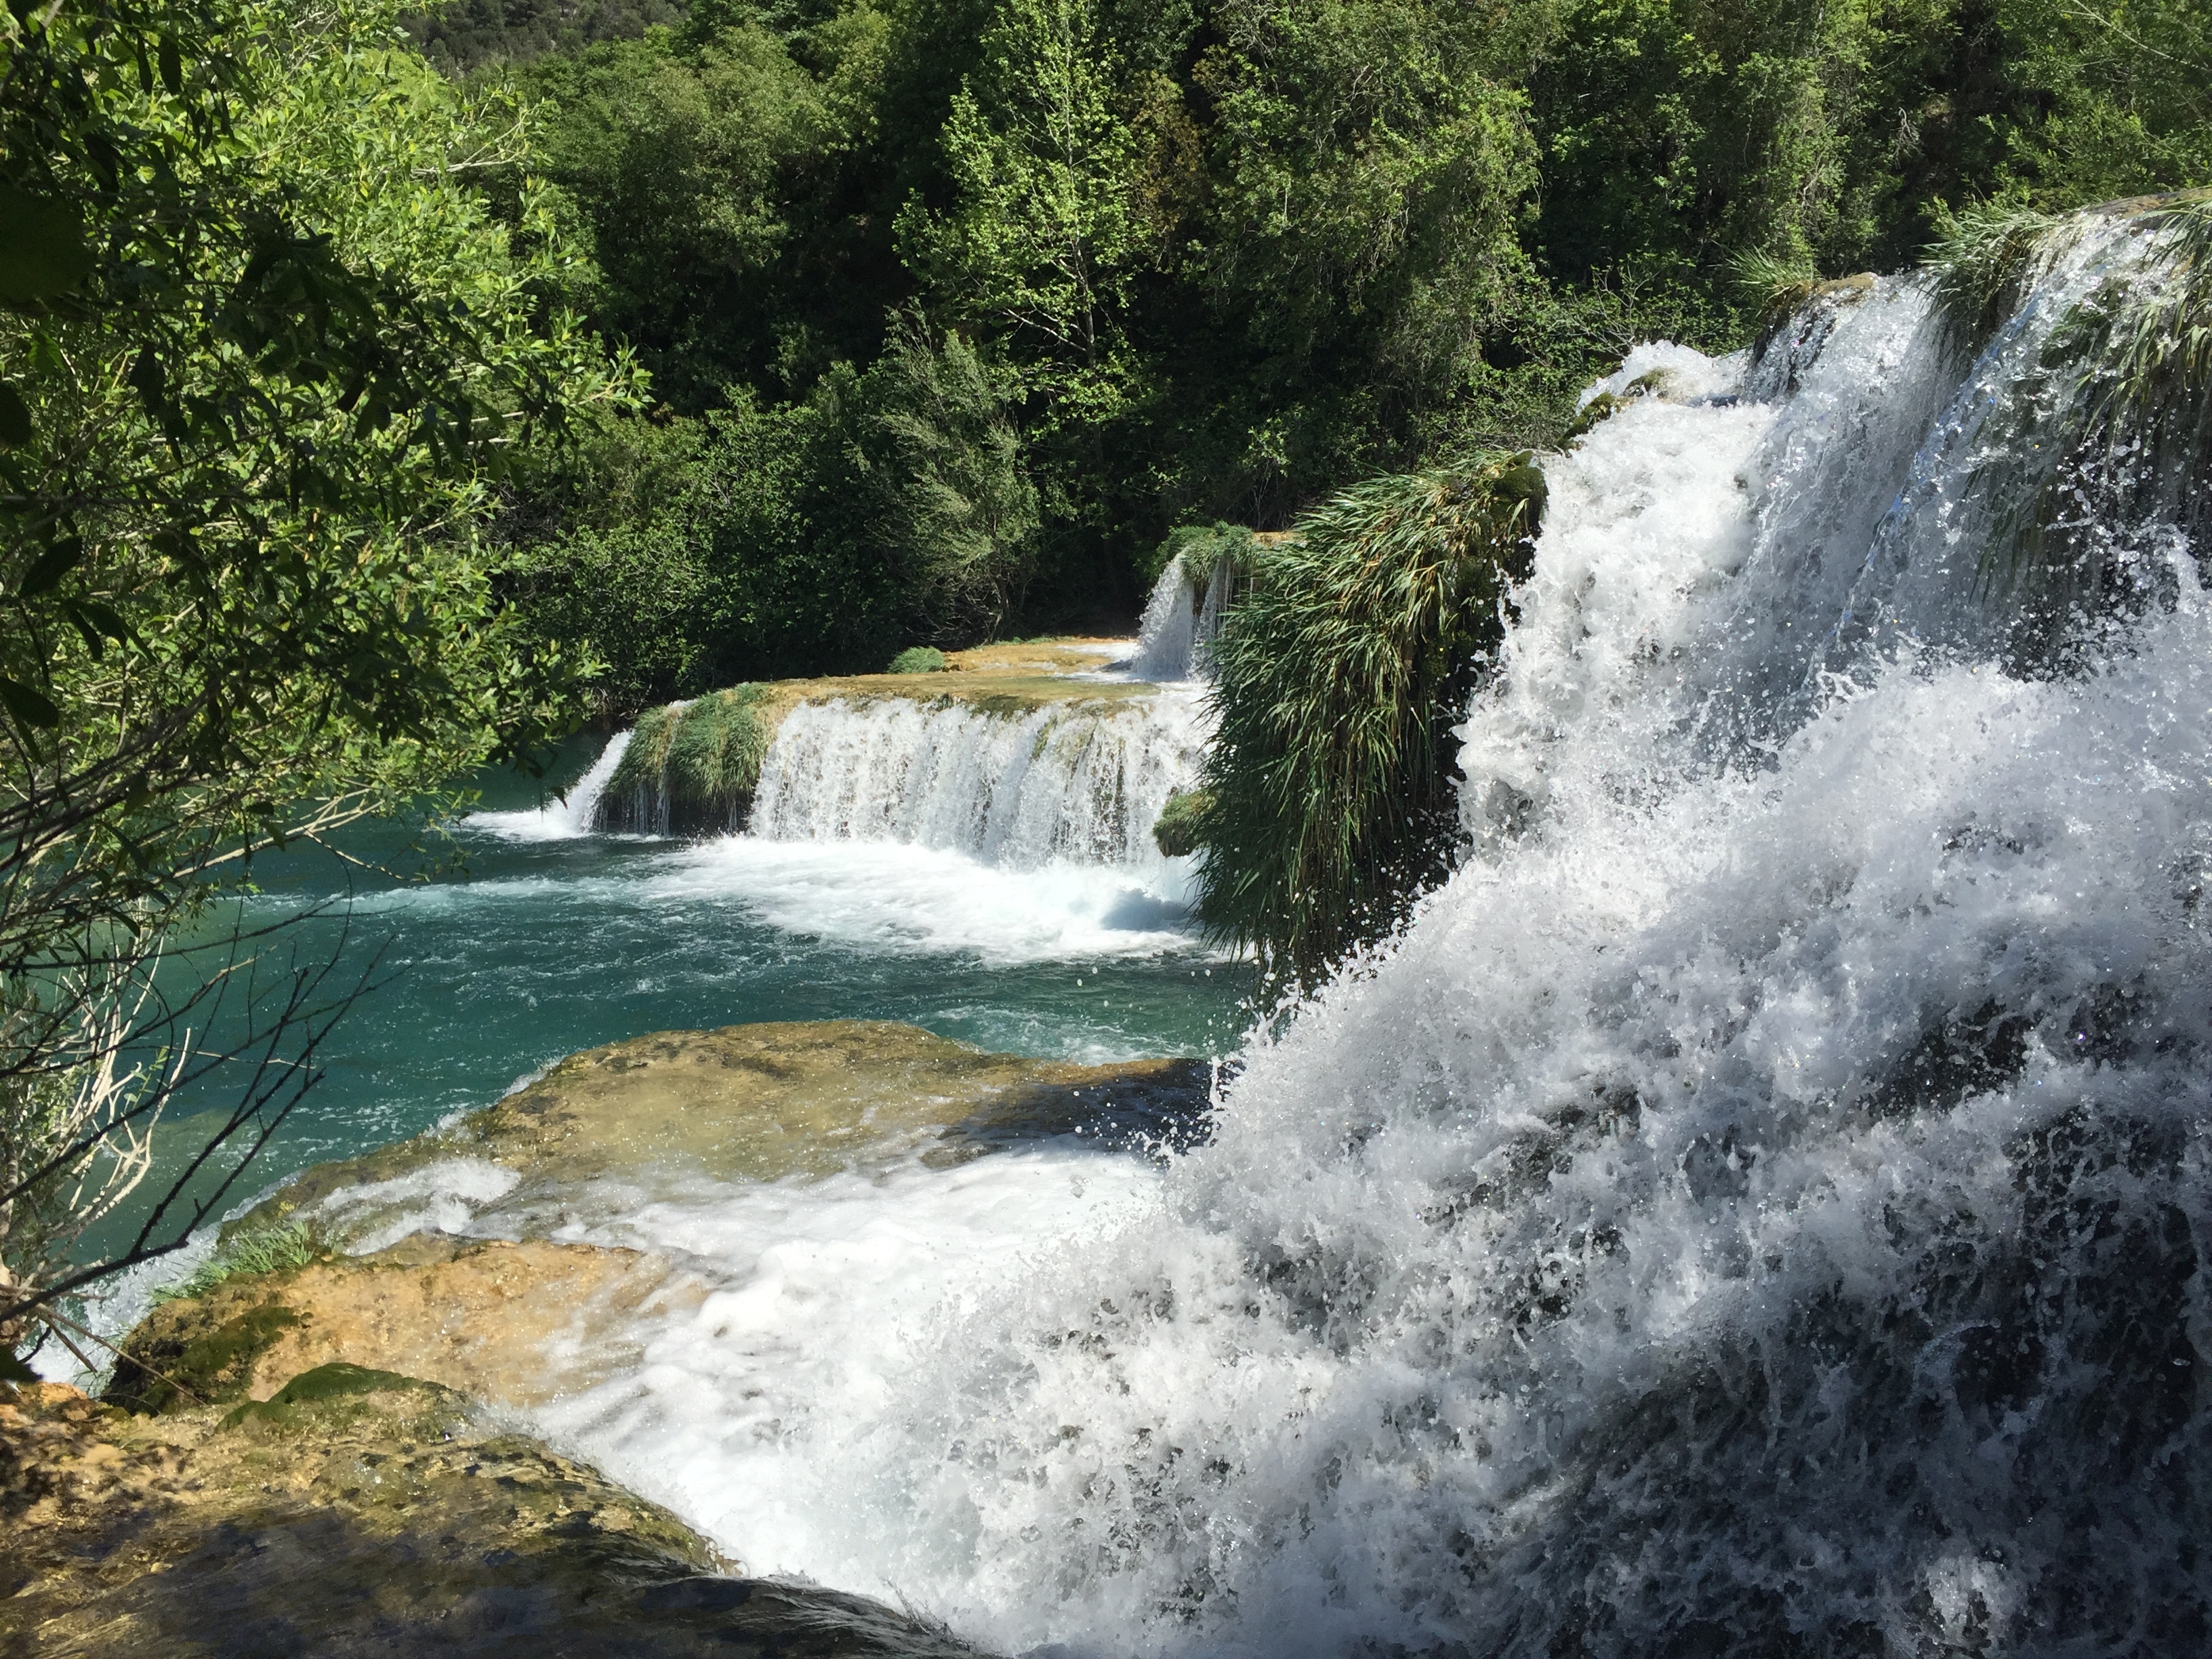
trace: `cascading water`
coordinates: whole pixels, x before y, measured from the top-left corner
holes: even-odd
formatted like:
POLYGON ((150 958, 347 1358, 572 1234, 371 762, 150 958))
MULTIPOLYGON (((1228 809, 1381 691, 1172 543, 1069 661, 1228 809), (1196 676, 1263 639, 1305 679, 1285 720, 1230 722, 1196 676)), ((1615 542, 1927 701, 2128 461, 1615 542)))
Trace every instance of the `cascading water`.
POLYGON ((601 797, 627 750, 633 733, 625 731, 615 733, 579 781, 562 795, 549 800, 538 809, 484 811, 470 815, 470 826, 509 839, 526 842, 562 840, 591 834, 601 797))
POLYGON ((1000 1650, 1213 1655, 2183 1655, 2212 1644, 2212 1413, 2205 1408, 2211 950, 2202 908, 2212 848, 2212 606, 2171 523, 2104 526, 2143 580, 2104 611, 2055 625, 1989 569, 1996 526, 1976 505, 2043 457, 1977 437, 2033 422, 2058 318, 2158 269, 2157 231, 2092 219, 1970 367, 1911 283, 1831 296, 1751 365, 1653 348, 1623 371, 1674 370, 1549 466, 1549 514, 1497 675, 1462 729, 1472 857, 1389 945, 1249 1048, 1208 1144, 1159 1167, 1054 1148, 876 1182, 687 1191, 574 1209, 564 1236, 677 1251, 708 1290, 629 1331, 644 1358, 545 1419, 605 1468, 697 1519, 748 1566, 903 1598, 1000 1650))
POLYGON ((1234 576, 1233 561, 1218 557, 1202 581, 1194 579, 1185 555, 1178 553, 1169 561, 1156 581, 1140 621, 1139 643, 1128 671, 1135 678, 1158 682, 1182 681, 1205 673, 1206 648, 1218 633, 1230 601, 1234 576))
POLYGON ((997 866, 1033 869, 1052 862, 1112 866, 1164 875, 1168 867, 1150 833, 1170 793, 1195 778, 1206 736, 1203 709, 1192 694, 1167 689, 1104 706, 1048 705, 1018 716, 896 698, 857 704, 841 700, 803 704, 785 717, 763 763, 750 828, 752 836, 775 842, 890 841, 958 851, 997 866))

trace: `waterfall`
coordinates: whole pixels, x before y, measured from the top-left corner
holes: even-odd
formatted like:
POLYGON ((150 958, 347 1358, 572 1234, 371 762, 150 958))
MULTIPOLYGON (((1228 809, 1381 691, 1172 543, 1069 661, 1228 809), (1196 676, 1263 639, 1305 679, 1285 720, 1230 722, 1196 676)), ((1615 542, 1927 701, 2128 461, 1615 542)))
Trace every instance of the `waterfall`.
POLYGON ((581 778, 563 794, 547 800, 541 807, 528 811, 483 811, 469 815, 469 826, 516 841, 545 841, 567 839, 592 834, 600 799, 629 744, 632 732, 625 731, 614 733, 581 778))
POLYGON ((1205 674, 1206 649, 1218 633, 1231 597, 1236 568, 1231 559, 1216 556, 1208 570, 1193 572, 1184 554, 1179 553, 1169 560, 1154 585, 1140 621, 1138 648, 1129 666, 1133 678, 1158 682, 1176 682, 1205 674))
MULTIPOLYGON (((560 1407, 556 1426, 606 1467, 699 1518, 748 1566, 904 1598, 998 1651, 1201 1656, 2192 1655, 2212 1630, 2212 1298, 2201 1258, 2212 1245, 2211 612, 2179 519, 2111 506, 2186 495, 2185 480, 2132 496, 2052 455, 2084 309, 2134 305, 2170 272, 2169 233, 2119 215, 2084 218, 1984 348, 1961 341, 1910 281, 1825 295, 1750 362, 1650 347, 1629 361, 1618 389, 1665 369, 1547 469, 1550 508, 1496 673, 1460 728, 1472 856, 1393 941, 1248 1048, 1208 1143, 1142 1176, 1113 1160, 987 1159, 969 1188, 933 1173, 823 1191, 835 1220, 804 1231, 781 1188, 674 1202, 604 1236, 645 1245, 729 1240, 712 1298, 641 1322, 636 1371, 560 1407), (2099 582, 2011 581, 2024 501, 2051 501, 2099 582)), ((805 834, 936 823, 857 712, 823 713, 787 746, 814 757, 805 834)), ((977 838, 1018 815, 994 790, 947 833, 977 838)), ((1018 741, 975 775, 1018 779, 1018 741)))
POLYGON ((1182 553, 1170 557, 1154 585, 1139 622, 1139 643, 1130 670, 1136 678, 1155 681, 1176 681, 1189 678, 1197 637, 1199 617, 1182 553))
POLYGON ((904 699, 804 702, 783 719, 763 763, 750 829, 751 835, 775 842, 888 841, 958 851, 994 865, 1030 869, 1059 862, 1165 871, 1150 832, 1170 793, 1193 782, 1203 757, 1206 722, 1194 696, 1170 689, 1107 703, 1052 703, 1014 714, 904 699))

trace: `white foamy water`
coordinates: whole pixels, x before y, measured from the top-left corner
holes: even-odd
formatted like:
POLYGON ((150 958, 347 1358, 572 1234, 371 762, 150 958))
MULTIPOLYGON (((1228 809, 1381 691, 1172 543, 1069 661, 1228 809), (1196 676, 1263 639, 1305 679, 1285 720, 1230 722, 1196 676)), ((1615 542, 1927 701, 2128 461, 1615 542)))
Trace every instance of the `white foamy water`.
POLYGON ((1139 623, 1139 637, 1128 669, 1132 678, 1165 683, 1185 681, 1205 674, 1206 649, 1218 633, 1229 603, 1233 569, 1228 559, 1218 560, 1203 592, 1195 592, 1182 555, 1177 554, 1167 562, 1155 583, 1139 623))
POLYGON ((1203 758, 1208 721, 1198 696, 1178 687, 1102 705, 1052 706, 1014 715, 898 698, 855 704, 841 699, 799 705, 783 719, 763 763, 748 835, 766 842, 897 842, 964 854, 987 865, 1018 870, 1062 866, 1113 866, 1141 872, 1154 884, 1180 884, 1180 877, 1154 846, 1150 831, 1170 793, 1193 782, 1203 758))
POLYGON ((633 733, 626 730, 614 735, 581 779, 562 796, 550 799, 540 808, 532 810, 476 812, 463 820, 466 826, 516 842, 542 842, 570 839, 592 834, 593 817, 600 798, 629 745, 633 733))
POLYGON ((1115 866, 1059 863, 1008 868, 959 851, 885 841, 778 842, 745 834, 702 843, 659 866, 646 890, 652 902, 672 902, 711 896, 737 901, 760 920, 786 933, 821 938, 890 953, 967 951, 994 964, 1188 950, 1188 859, 1115 866))
POLYGON ((646 1362, 552 1419, 608 1472, 672 1501, 749 1565, 907 1600, 994 1649, 1111 1655, 2187 1654, 2203 1650, 2212 1437, 2202 1392, 2211 955, 2199 910, 2212 845, 2212 617, 2171 526, 2115 525, 2155 601, 2074 622, 2071 655, 2023 655, 2021 597, 1978 580, 1990 475, 2043 462, 1977 444, 1993 403, 2032 410, 2051 331, 2081 295, 2136 279, 2155 243, 2100 221, 1975 365, 1947 360, 1922 296, 1900 283, 1802 320, 1754 366, 1718 362, 1619 411, 1550 473, 1551 509, 1499 673, 1463 726, 1466 814, 1479 851, 1385 951, 1249 1048, 1211 1142, 1094 1209, 1055 1194, 1056 1154, 829 1190, 697 1194, 629 1224, 712 1265, 725 1312, 641 1322, 646 1362))

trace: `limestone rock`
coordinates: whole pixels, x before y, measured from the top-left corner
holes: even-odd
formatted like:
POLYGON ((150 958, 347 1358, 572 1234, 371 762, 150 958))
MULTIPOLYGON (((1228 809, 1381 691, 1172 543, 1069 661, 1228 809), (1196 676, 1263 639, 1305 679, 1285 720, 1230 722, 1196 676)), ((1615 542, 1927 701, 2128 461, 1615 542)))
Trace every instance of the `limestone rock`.
POLYGON ((416 1237, 380 1253, 279 1273, 233 1276, 204 1295, 157 1305, 125 1340, 106 1401, 145 1412, 270 1398, 288 1379, 334 1360, 416 1376, 504 1406, 530 1407, 593 1382, 637 1356, 613 1334, 652 1306, 695 1304, 705 1288, 659 1258, 638 1252, 533 1241, 520 1243, 416 1237))
POLYGON ((264 1405, 196 1407, 157 1418, 135 1418, 55 1385, 0 1389, 0 1652, 127 1659, 438 1654, 594 1659, 616 1656, 884 1656, 957 1659, 972 1651, 933 1627, 863 1599, 790 1583, 727 1577, 709 1547, 666 1512, 607 1483, 589 1468, 482 1420, 452 1390, 385 1372, 330 1364, 297 1377, 264 1405))
POLYGON ((986 1053, 910 1026, 888 1022, 830 1021, 744 1024, 708 1031, 664 1031, 571 1055, 526 1087, 449 1127, 364 1157, 314 1166, 234 1226, 251 1229, 307 1213, 336 1244, 373 1247, 428 1221, 435 1178, 477 1188, 513 1212, 597 1178, 685 1176, 763 1181, 866 1167, 921 1150, 930 1163, 956 1162, 1012 1140, 1082 1130, 1109 1139, 1186 1139, 1201 1131, 1211 1079, 1205 1062, 1167 1060, 1091 1066, 986 1053))

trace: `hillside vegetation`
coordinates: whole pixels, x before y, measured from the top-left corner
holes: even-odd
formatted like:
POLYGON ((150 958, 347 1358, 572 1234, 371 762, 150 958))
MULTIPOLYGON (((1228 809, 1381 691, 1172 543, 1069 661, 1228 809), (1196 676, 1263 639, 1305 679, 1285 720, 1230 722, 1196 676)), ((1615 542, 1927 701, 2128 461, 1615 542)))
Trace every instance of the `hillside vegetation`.
POLYGON ((1127 624, 1141 599, 1137 567, 1174 525, 1222 520, 1273 529, 1364 477, 1551 444, 1570 420, 1571 394, 1638 339, 1662 335, 1708 349, 1741 344, 1777 284, 1911 264, 1953 209, 1988 199, 2049 211, 2111 197, 2212 182, 2212 20, 2185 0, 2110 10, 2057 0, 1921 0, 1808 8, 1777 0, 700 0, 672 22, 644 6, 526 9, 471 0, 416 25, 441 63, 529 101, 563 227, 593 255, 562 295, 652 371, 653 408, 603 423, 583 467, 555 467, 510 497, 505 532, 528 553, 517 592, 547 636, 588 636, 613 665, 599 695, 616 711, 745 679, 872 667, 908 643, 965 644, 1007 625, 1127 624))

